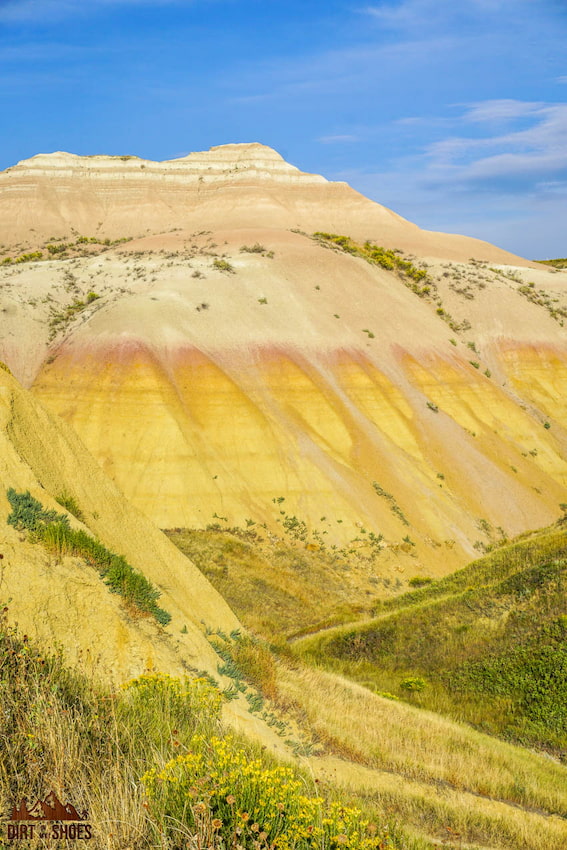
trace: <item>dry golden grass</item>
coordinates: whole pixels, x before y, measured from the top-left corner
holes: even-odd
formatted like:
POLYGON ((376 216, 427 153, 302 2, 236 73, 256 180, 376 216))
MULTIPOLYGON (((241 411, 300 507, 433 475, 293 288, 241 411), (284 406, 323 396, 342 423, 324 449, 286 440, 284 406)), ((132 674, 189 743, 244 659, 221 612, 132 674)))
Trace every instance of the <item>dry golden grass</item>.
MULTIPOLYGON (((492 738, 465 726, 396 701, 381 698, 342 678, 319 670, 279 668, 278 689, 282 702, 294 707, 317 739, 327 745, 327 749, 359 765, 335 759, 331 763, 336 773, 336 780, 356 788, 363 799, 380 801, 381 811, 391 806, 411 824, 427 833, 441 835, 447 826, 463 835, 466 840, 484 843, 494 847, 510 847, 527 850, 559 850, 567 845, 567 771, 565 767, 539 755, 492 738)), ((325 759, 313 759, 313 767, 324 775, 329 769, 325 759)))
POLYGON ((350 793, 356 803, 377 818, 383 818, 393 814, 404 823, 409 834, 411 825, 417 840, 421 839, 427 847, 452 847, 461 850, 539 850, 565 850, 566 826, 562 819, 538 814, 497 801, 437 786, 431 786, 402 779, 396 775, 360 767, 356 768, 332 761, 324 763, 320 772, 315 765, 316 775, 330 776, 338 786, 343 782, 344 793, 350 793))
MULTIPOLYGON (((81 681, 71 676, 67 695, 59 671, 55 672, 52 693, 48 689, 50 675, 44 684, 24 676, 19 680, 29 688, 25 702, 17 690, 10 696, 4 693, 2 703, 5 714, 10 715, 0 727, 0 747, 3 753, 0 763, 0 792, 6 811, 25 796, 30 801, 43 798, 50 789, 63 801, 71 801, 80 809, 87 808, 90 824, 96 826, 90 846, 95 850, 114 848, 140 848, 150 846, 153 828, 148 819, 139 782, 139 762, 124 757, 124 752, 136 743, 123 741, 124 726, 120 727, 111 698, 94 708, 101 695, 94 690, 86 689, 81 681)), ((29 843, 29 847, 42 847, 46 844, 39 839, 29 843)))
POLYGON ((320 549, 312 550, 302 543, 278 538, 263 531, 257 534, 234 528, 244 539, 229 531, 174 529, 165 532, 175 545, 194 562, 226 600, 242 622, 257 633, 276 643, 300 631, 315 630, 335 624, 354 621, 361 613, 369 614, 372 598, 369 594, 368 567, 361 567, 352 556, 347 562, 344 556, 320 549))

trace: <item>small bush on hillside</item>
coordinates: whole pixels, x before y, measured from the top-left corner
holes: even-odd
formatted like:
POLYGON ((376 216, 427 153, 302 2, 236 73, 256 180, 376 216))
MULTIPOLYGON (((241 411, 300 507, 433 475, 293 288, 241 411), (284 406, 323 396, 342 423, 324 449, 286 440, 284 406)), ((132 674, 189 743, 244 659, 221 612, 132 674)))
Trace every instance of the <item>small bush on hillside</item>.
POLYGON ((213 262, 213 268, 229 273, 235 273, 235 268, 227 261, 223 259, 215 259, 213 262))
POLYGON ((247 253, 256 253, 263 254, 266 250, 264 246, 257 242, 253 246, 249 246, 245 245, 241 246, 240 251, 247 253))
POLYGON ((12 261, 17 264, 22 263, 29 262, 41 259, 43 255, 41 251, 32 252, 23 254, 12 261))
POLYGON ((51 255, 56 255, 65 252, 69 246, 65 244, 49 244, 46 246, 48 251, 51 255))
POLYGON ((407 691, 412 692, 420 692, 424 690, 427 684, 426 680, 420 677, 407 677, 400 682, 400 688, 407 691))
POLYGON ((55 498, 57 502, 80 521, 84 521, 84 515, 75 498, 67 492, 65 492, 55 498))
POLYGON ((57 513, 54 509, 48 510, 44 509, 40 502, 32 496, 29 491, 18 493, 12 488, 8 488, 7 498, 13 508, 6 522, 18 530, 25 530, 33 532, 37 532, 41 527, 55 522, 68 525, 68 516, 57 513))
POLYGON ((414 576, 408 582, 409 586, 417 588, 419 587, 423 587, 431 583, 433 579, 429 577, 418 576, 414 576))

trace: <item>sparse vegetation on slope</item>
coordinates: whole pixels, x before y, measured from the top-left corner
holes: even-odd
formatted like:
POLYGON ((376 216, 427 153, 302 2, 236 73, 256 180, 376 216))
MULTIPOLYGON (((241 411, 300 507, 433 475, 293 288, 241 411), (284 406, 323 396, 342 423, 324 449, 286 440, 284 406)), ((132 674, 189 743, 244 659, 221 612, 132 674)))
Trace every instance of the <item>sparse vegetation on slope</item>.
POLYGON ((375 690, 392 692, 419 705, 470 722, 482 729, 528 745, 546 748, 566 759, 567 753, 567 530, 561 525, 500 549, 449 577, 381 604, 373 621, 359 626, 346 627, 302 641, 301 654, 344 673, 375 690), (419 689, 403 688, 410 677, 422 678, 425 687, 419 689))
POLYGON ((436 306, 436 313, 453 331, 458 332, 466 330, 471 326, 467 320, 459 323, 446 311, 438 292, 437 285, 428 274, 427 269, 415 266, 413 262, 403 257, 400 251, 384 248, 367 240, 362 246, 347 236, 318 231, 313 234, 313 238, 322 243, 331 246, 344 252, 361 258, 388 271, 396 272, 403 283, 407 287, 419 297, 427 300, 436 306))
POLYGON ((52 341, 58 332, 65 331, 74 318, 95 301, 101 297, 93 291, 90 291, 85 300, 75 298, 72 303, 59 310, 52 307, 50 313, 49 324, 50 331, 48 340, 52 341))
MULTIPOLYGON (((115 554, 107 549, 104 545, 81 529, 74 529, 70 527, 67 515, 58 513, 54 510, 47 510, 28 492, 19 494, 11 487, 6 493, 13 510, 6 521, 17 529, 29 532, 32 540, 39 542, 60 558, 68 555, 82 557, 87 563, 96 568, 111 590, 122 595, 127 603, 141 611, 152 615, 161 625, 167 625, 172 617, 156 604, 161 594, 146 577, 132 567, 123 556, 115 554)), ((69 495, 58 501, 64 506, 69 505, 69 495)), ((76 516, 80 509, 73 498, 73 512, 76 516)))
POLYGON ((563 321, 567 316, 567 308, 559 304, 559 298, 555 297, 543 288, 536 288, 535 282, 527 282, 529 283, 519 285, 517 291, 532 303, 545 308, 551 317, 557 321, 563 326, 563 321))

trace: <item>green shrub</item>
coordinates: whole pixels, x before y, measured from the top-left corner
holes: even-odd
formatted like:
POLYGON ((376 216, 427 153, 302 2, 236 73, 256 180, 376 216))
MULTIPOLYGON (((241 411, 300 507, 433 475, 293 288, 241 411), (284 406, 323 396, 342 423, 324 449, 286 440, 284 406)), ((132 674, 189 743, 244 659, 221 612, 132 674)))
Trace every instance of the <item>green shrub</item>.
POLYGON ((221 271, 229 273, 235 273, 234 267, 227 261, 223 259, 215 259, 213 262, 213 267, 221 271))
POLYGON ((430 577, 418 576, 413 576, 408 582, 409 586, 417 588, 419 587, 423 587, 431 583, 434 580, 430 577))
POLYGON ((400 688, 407 691, 412 692, 421 692, 426 688, 427 684, 426 680, 420 677, 413 676, 403 679, 400 683, 400 688))
POLYGON ((23 254, 16 258, 13 262, 18 263, 30 262, 36 260, 41 259, 43 255, 41 251, 33 252, 23 254))
POLYGON ((12 507, 12 511, 7 519, 7 523, 13 526, 18 530, 25 530, 36 533, 43 526, 52 523, 68 524, 68 516, 57 513, 54 509, 48 510, 44 509, 40 502, 31 496, 30 492, 18 493, 10 487, 7 491, 7 497, 12 507))

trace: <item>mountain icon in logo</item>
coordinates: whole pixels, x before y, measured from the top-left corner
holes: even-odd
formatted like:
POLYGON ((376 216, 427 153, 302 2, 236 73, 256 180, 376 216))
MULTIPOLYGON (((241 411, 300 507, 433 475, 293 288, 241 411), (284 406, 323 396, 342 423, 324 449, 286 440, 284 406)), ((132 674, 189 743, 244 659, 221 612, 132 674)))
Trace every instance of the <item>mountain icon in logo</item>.
POLYGON ((25 796, 18 807, 14 806, 12 810, 10 820, 37 821, 43 820, 47 821, 62 820, 83 821, 88 819, 88 812, 84 811, 80 816, 72 803, 62 804, 54 792, 50 792, 43 800, 38 800, 29 807, 25 796))

